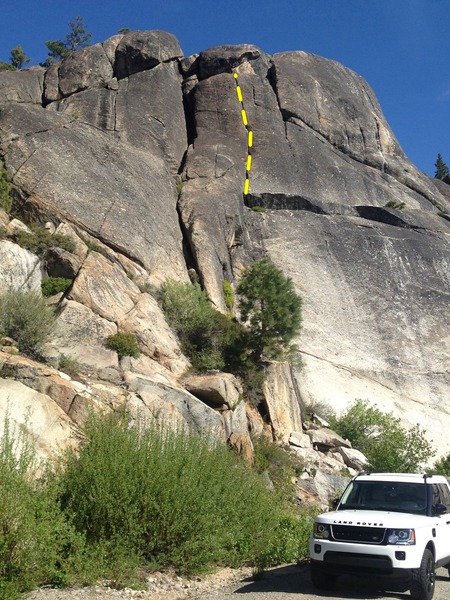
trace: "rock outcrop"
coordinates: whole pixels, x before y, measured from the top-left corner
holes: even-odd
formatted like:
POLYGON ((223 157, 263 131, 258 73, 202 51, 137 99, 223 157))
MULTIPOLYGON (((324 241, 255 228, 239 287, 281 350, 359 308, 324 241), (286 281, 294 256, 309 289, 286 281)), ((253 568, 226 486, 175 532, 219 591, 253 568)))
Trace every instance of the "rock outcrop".
MULTIPOLYGON (((184 58, 175 37, 161 31, 121 34, 71 55, 61 63, 15 72, 0 72, 0 155, 11 179, 15 213, 26 223, 38 222, 73 239, 74 251, 53 250, 43 260, 8 239, 0 239, 0 292, 11 286, 38 290, 43 276, 68 277, 73 285, 55 301, 59 310, 56 332, 47 350, 48 361, 57 368, 62 354, 76 358, 89 376, 87 398, 110 408, 126 399, 134 411, 212 434, 233 444, 250 458, 251 446, 248 430, 260 427, 240 400, 239 383, 221 375, 200 381, 182 379, 188 364, 154 297, 154 291, 167 279, 189 282, 188 271, 193 268, 217 309, 224 311, 223 280, 236 284, 243 269, 255 259, 266 255, 290 277, 303 301, 303 330, 297 341, 303 365, 300 370, 274 364, 268 367, 263 406, 274 438, 283 444, 302 432, 304 403, 326 403, 339 411, 359 397, 401 416, 405 423, 423 425, 441 455, 449 453, 450 396, 449 392, 450 196, 448 183, 432 181, 407 159, 385 119, 374 93, 361 77, 338 63, 300 51, 268 55, 253 45, 221 46, 184 58), (136 334, 141 357, 121 359, 103 341, 118 330, 136 334), (249 193, 243 196, 250 127, 253 135, 249 193), (244 97, 241 105, 237 98, 235 73, 244 97), (245 107, 248 128, 244 126, 241 107, 245 107)), ((4 407, 12 392, 26 399, 25 388, 34 389, 42 407, 53 401, 72 423, 80 423, 86 394, 72 390, 62 405, 32 380, 42 376, 21 377, 10 354, 1 358, 0 405, 4 407)), ((345 466, 362 458, 343 450, 333 458, 345 466)), ((12 220, 1 211, 0 229, 13 230, 12 220)))

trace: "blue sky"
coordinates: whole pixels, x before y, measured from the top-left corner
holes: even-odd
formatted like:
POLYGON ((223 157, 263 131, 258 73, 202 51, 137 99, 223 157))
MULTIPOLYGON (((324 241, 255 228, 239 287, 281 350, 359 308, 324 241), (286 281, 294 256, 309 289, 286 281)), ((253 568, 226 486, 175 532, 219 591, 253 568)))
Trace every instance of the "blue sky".
POLYGON ((364 77, 373 88, 389 123, 405 152, 415 165, 430 175, 434 175, 434 163, 439 152, 450 168, 450 29, 449 0, 101 0, 4 0, 0 25, 0 59, 8 63, 11 49, 20 44, 36 65, 47 57, 45 41, 66 38, 69 22, 79 15, 83 17, 93 42, 101 42, 125 27, 132 29, 161 29, 176 35, 186 56, 216 45, 246 43, 254 44, 270 54, 290 50, 302 50, 341 62, 364 77))

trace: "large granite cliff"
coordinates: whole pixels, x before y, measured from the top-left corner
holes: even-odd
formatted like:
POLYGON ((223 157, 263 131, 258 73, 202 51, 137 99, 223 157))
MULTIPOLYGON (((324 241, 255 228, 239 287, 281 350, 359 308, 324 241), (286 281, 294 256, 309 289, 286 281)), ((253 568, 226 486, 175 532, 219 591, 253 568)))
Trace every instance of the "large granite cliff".
MULTIPOLYGON (((169 278, 189 282, 188 269, 194 269, 217 309, 224 310, 223 279, 235 285, 243 268, 256 258, 267 256, 291 278, 304 301, 302 332, 298 340, 303 366, 298 372, 273 364, 266 406, 277 438, 286 442, 292 432, 302 430, 302 403, 326 403, 339 410, 357 398, 367 399, 403 418, 406 424, 422 423, 441 455, 450 452, 449 334, 450 266, 450 185, 430 179, 407 159, 385 119, 373 91, 361 77, 338 63, 300 51, 268 55, 253 45, 216 47, 185 58, 174 36, 160 31, 121 34, 76 53, 50 67, 0 73, 0 155, 12 179, 15 211, 27 223, 36 220, 74 238, 76 249, 70 256, 62 251, 47 264, 8 240, 0 240, 0 291, 10 285, 38 289, 45 272, 75 280, 67 295, 59 299, 58 327, 48 355, 57 367, 59 355, 68 353, 84 364, 91 378, 82 384, 59 379, 62 374, 39 371, 29 361, 0 353, 0 406, 15 397, 29 397, 45 416, 50 399, 58 404, 57 432, 67 420, 72 428, 98 398, 111 406, 122 398, 137 409, 180 421, 241 443, 249 428, 263 427, 256 414, 236 408, 236 381, 223 392, 219 406, 182 382, 187 363, 153 296, 145 291, 169 278), (104 339, 119 329, 136 333, 142 353, 140 359, 122 359, 104 346, 104 339), (244 198, 249 127, 253 135, 249 193, 244 198), (243 103, 237 101, 235 73, 238 77, 243 103), (245 107, 248 127, 244 127, 241 108, 245 107)), ((41 435, 51 437, 43 415, 41 435)), ((2 213, 5 228, 18 227, 2 213)), ((223 380, 212 387, 225 389, 223 380)))

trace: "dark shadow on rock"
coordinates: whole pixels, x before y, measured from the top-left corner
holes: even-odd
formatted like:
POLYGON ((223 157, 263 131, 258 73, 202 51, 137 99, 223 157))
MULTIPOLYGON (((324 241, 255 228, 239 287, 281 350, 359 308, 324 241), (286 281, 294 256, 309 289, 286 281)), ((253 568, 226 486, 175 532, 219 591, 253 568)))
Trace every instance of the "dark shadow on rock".
POLYGON ((365 219, 382 223, 398 227, 409 228, 417 228, 409 224, 397 215, 391 209, 373 206, 357 206, 356 210, 359 216, 365 219))
POLYGON ((326 214, 325 212, 319 204, 303 196, 297 195, 278 193, 263 193, 254 195, 250 194, 244 197, 244 202, 247 207, 251 208, 260 207, 275 210, 303 210, 319 214, 326 214))

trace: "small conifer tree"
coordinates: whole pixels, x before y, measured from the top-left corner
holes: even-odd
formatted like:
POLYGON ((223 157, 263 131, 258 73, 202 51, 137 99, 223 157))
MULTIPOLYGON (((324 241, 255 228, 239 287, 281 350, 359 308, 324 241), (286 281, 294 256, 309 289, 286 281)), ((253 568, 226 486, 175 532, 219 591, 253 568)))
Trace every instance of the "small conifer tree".
POLYGON ((74 21, 68 23, 69 27, 69 32, 66 36, 65 40, 59 40, 47 41, 45 44, 49 52, 47 59, 43 64, 43 66, 48 66, 55 61, 64 59, 72 52, 89 46, 91 39, 91 33, 87 32, 83 17, 77 16, 74 21))
POLYGON ((11 50, 11 56, 10 60, 12 67, 18 70, 22 69, 24 65, 30 63, 32 59, 27 56, 23 50, 20 44, 11 50))
POLYGON ((291 348, 290 343, 299 332, 301 324, 301 312, 302 300, 296 293, 292 280, 286 276, 269 259, 261 259, 244 271, 237 290, 240 297, 239 305, 242 322, 247 324, 249 332, 253 360, 257 362, 263 357, 271 359, 283 358, 291 348))
POLYGON ((435 173, 434 177, 438 179, 444 179, 445 176, 449 174, 449 169, 445 162, 444 161, 440 153, 438 153, 437 159, 435 165, 435 173))

